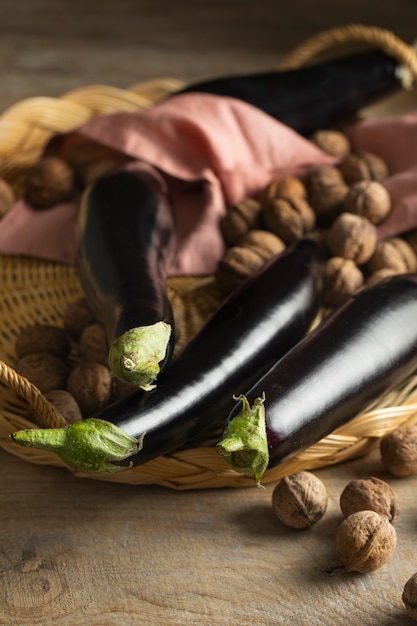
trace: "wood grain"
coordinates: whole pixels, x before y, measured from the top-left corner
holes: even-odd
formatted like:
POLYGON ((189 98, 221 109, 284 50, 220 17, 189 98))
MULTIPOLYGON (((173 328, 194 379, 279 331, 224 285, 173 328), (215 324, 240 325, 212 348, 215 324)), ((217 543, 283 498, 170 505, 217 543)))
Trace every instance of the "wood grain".
MULTIPOLYGON (((62 469, 30 465, 0 450, 0 626, 157 626, 161 624, 203 626, 342 626, 350 624, 365 626, 405 626, 411 622, 405 616, 401 599, 403 584, 417 568, 415 545, 417 533, 416 496, 417 478, 393 479, 384 474, 377 450, 367 457, 316 472, 329 490, 329 508, 324 518, 308 531, 291 531, 274 519, 270 501, 273 487, 180 492, 154 487, 132 487, 76 478, 62 469), (389 564, 369 575, 346 574, 334 554, 334 535, 341 518, 338 499, 348 480, 370 474, 387 479, 397 492, 402 506, 397 526, 398 546, 389 564)), ((389 28, 407 41, 414 39, 417 11, 414 0, 370 1, 297 0, 286 4, 270 0, 176 0, 19 0, 2 0, 0 27, 0 110, 23 98, 40 95, 55 96, 73 88, 96 83, 126 87, 147 78, 168 75, 187 80, 232 72, 253 71, 273 66, 284 53, 317 31, 353 21, 389 28)))
POLYGON ((270 502, 273 487, 192 492, 177 492, 155 487, 135 487, 98 483, 88 479, 78 479, 63 470, 29 465, 2 452, 0 456, 0 472, 2 503, 0 518, 0 623, 9 626, 48 626, 58 623, 63 626, 176 625, 296 624, 308 626, 354 624, 392 626, 405 623, 401 597, 403 584, 417 568, 413 547, 416 534, 416 500, 417 477, 395 480, 384 474, 377 451, 365 458, 316 472, 329 491, 329 508, 324 518, 307 532, 285 528, 273 515, 270 502), (375 475, 388 480, 400 498, 401 510, 397 525, 398 545, 390 563, 370 575, 346 574, 334 553, 334 534, 342 518, 338 502, 341 491, 349 480, 365 475, 375 475))

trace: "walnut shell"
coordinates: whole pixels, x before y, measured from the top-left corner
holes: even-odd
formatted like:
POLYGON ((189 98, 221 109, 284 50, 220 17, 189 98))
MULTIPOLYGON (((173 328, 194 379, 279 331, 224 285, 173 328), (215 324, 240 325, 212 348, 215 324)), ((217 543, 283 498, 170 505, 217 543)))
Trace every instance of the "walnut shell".
POLYGON ((307 175, 306 180, 306 184, 308 191, 308 200, 316 215, 317 219, 320 225, 327 226, 344 210, 344 202, 349 190, 340 171, 335 166, 319 166, 311 169, 307 175))
POLYGON ((265 261, 253 248, 238 246, 234 246, 228 250, 219 262, 215 275, 216 284, 222 294, 227 294, 231 292, 246 280, 250 276, 254 274, 258 269, 264 265, 265 261))
POLYGON ((358 215, 365 217, 372 223, 377 225, 384 221, 388 216, 391 210, 391 196, 385 187, 378 181, 367 180, 356 182, 351 186, 345 199, 345 210, 358 215))
POLYGON ((367 269, 370 274, 381 269, 391 269, 401 273, 415 272, 417 269, 417 257, 410 245, 403 239, 399 237, 393 237, 379 241, 375 251, 367 265, 367 269))
POLYGON ((409 617, 417 621, 417 573, 415 573, 407 580, 404 586, 402 595, 402 599, 405 606, 406 612, 409 617))
POLYGON ((54 205, 69 199, 73 193, 75 186, 75 177, 72 168, 63 160, 57 157, 43 157, 29 169, 26 175, 25 186, 25 196, 32 206, 39 209, 46 209, 54 205))
POLYGON ((398 271, 391 268, 383 268, 385 269, 378 270, 372 273, 367 277, 366 282, 366 286, 371 286, 380 282, 385 279, 393 276, 398 275, 398 271))
POLYGON ((43 393, 56 389, 62 389, 66 387, 69 371, 67 364, 58 357, 54 355, 45 353, 32 353, 24 356, 17 361, 15 369, 22 376, 26 378, 33 384, 43 393))
POLYGON ((241 201, 229 207, 225 215, 220 222, 220 229, 223 237, 227 245, 232 246, 236 244, 248 231, 259 227, 260 223, 261 205, 259 201, 253 198, 246 198, 241 201))
POLYGON ((417 474, 417 425, 404 425, 400 426, 391 432, 383 436, 380 442, 380 450, 381 460, 385 468, 390 474, 400 477, 417 474))
POLYGON ((354 571, 362 573, 367 573, 375 570, 387 563, 395 549, 397 538, 395 529, 386 516, 370 510, 361 510, 348 516, 340 525, 336 533, 336 554, 349 572, 354 571))
POLYGON ((382 515, 386 515, 391 523, 395 523, 398 517, 400 508, 399 500, 394 491, 388 483, 374 476, 368 476, 361 478, 352 480, 345 487, 340 497, 340 507, 344 516, 347 517, 353 513, 362 510, 372 510, 382 515))
POLYGON ((0 220, 7 213, 13 204, 17 200, 14 191, 5 179, 0 179, 0 220))
POLYGON ((353 260, 356 264, 361 265, 368 261, 372 256, 376 249, 378 241, 378 236, 376 227, 366 218, 350 213, 344 212, 334 221, 328 232, 326 242, 331 255, 353 260))
POLYGON ((349 154, 338 166, 347 184, 351 185, 361 180, 370 180, 383 181, 388 175, 388 167, 384 160, 380 157, 371 152, 362 150, 349 154))
POLYGON ((72 394, 79 406, 83 417, 87 417, 110 403, 111 398, 112 384, 112 379, 109 368, 99 363, 90 363, 81 363, 75 366, 68 377, 67 390, 72 394))
POLYGON ((328 496, 326 488, 322 481, 316 476, 310 472, 304 471, 300 471, 283 478, 275 487, 272 494, 272 502, 273 510, 278 519, 286 525, 293 528, 302 529, 308 528, 320 520, 327 510, 328 496))
POLYGON ((59 357, 64 360, 68 357, 70 350, 70 343, 66 332, 62 328, 51 325, 36 324, 22 329, 16 338, 15 349, 19 359, 29 354, 45 352, 59 357))
POLYGON ((249 232, 240 240, 239 247, 245 247, 253 249, 260 256, 266 261, 277 255, 282 253, 285 249, 285 243, 278 236, 271 232, 257 229, 249 232))
POLYGON ((343 176, 340 171, 336 166, 326 165, 314 166, 308 171, 305 177, 305 184, 309 195, 322 192, 324 190, 328 187, 345 183, 343 176))
POLYGON ((108 363, 108 352, 109 354, 106 335, 103 326, 96 322, 85 327, 81 334, 77 345, 79 354, 82 360, 85 361, 98 362, 107 365, 108 363))
POLYGON ((351 146, 348 137, 342 132, 334 130, 322 130, 318 130, 309 138, 315 145, 328 154, 343 159, 351 152, 351 146))
POLYGON ((312 230, 315 225, 315 216, 311 207, 307 201, 301 197, 294 197, 292 198, 276 198, 263 207, 262 216, 264 222, 267 228, 281 239, 287 244, 293 243, 303 237, 303 235, 312 230))
POLYGON ((63 319, 63 324, 64 328, 73 340, 77 341, 81 335, 82 331, 88 326, 96 322, 96 320, 88 305, 87 301, 83 296, 69 305, 64 312, 63 319))
POLYGON ((404 236, 404 238, 410 246, 417 257, 417 228, 411 230, 407 233, 404 236))
POLYGON ((364 284, 364 276, 353 260, 340 257, 332 257, 325 262, 323 273, 323 299, 326 304, 332 306, 338 306, 342 304, 364 284))
POLYGON ((306 199, 307 197, 307 191, 303 182, 298 178, 291 176, 278 176, 273 179, 261 193, 259 197, 262 206, 266 206, 270 201, 279 198, 296 198, 298 197, 306 199))
POLYGON ((45 396, 50 403, 55 407, 66 421, 69 424, 82 419, 82 415, 78 404, 73 396, 67 390, 61 389, 55 389, 46 393, 45 396))

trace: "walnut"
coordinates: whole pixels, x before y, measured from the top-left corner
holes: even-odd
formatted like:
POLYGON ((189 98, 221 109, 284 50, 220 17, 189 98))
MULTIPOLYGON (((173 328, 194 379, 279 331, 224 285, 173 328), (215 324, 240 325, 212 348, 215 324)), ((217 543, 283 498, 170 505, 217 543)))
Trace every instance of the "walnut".
POLYGON ((252 248, 238 246, 234 246, 228 250, 219 262, 215 275, 215 280, 219 289, 222 294, 228 294, 245 281, 250 276, 254 274, 259 268, 263 266, 265 262, 263 258, 259 255, 257 251, 252 248))
POLYGON ((78 348, 79 354, 82 360, 87 361, 98 362, 107 365, 108 361, 108 348, 106 336, 103 326, 96 322, 85 327, 78 341, 78 348))
POLYGON ((353 571, 363 573, 367 573, 375 570, 387 563, 395 549, 397 538, 395 529, 386 516, 370 510, 361 510, 350 515, 341 523, 336 533, 336 553, 348 572, 353 571))
POLYGON ((278 236, 271 232, 264 230, 252 230, 245 235, 239 242, 239 246, 253 249, 266 261, 279 254, 285 250, 285 243, 278 236))
POLYGON ((328 187, 345 183, 345 181, 340 171, 336 166, 326 165, 314 166, 308 171, 305 177, 305 184, 309 195, 317 192, 321 192, 328 187))
POLYGON ((303 237, 303 235, 312 230, 315 225, 315 216, 311 207, 307 201, 301 197, 285 198, 280 197, 270 201, 267 205, 263 207, 262 214, 263 221, 268 229, 282 239, 286 244, 290 244, 303 237))
POLYGON ((366 217, 372 224, 379 224, 387 218, 391 210, 391 196, 385 187, 379 181, 366 180, 359 181, 351 185, 348 193, 345 199, 345 210, 352 213, 366 217))
POLYGON ((87 417, 110 403, 111 398, 112 384, 112 379, 109 368, 99 363, 93 363, 81 363, 75 366, 68 377, 67 390, 72 394, 79 406, 83 417, 87 417))
POLYGON ((15 369, 22 376, 26 378, 33 384, 43 393, 56 389, 62 389, 66 387, 69 371, 67 364, 58 357, 54 355, 45 353, 31 353, 23 357, 17 361, 15 369))
POLYGON ((391 432, 383 436, 380 442, 380 450, 381 460, 385 468, 390 474, 400 477, 417 474, 417 423, 410 425, 401 425, 391 432))
POLYGON ((398 271, 391 268, 383 268, 385 269, 378 270, 372 273, 367 277, 366 282, 366 286, 371 286, 380 282, 385 279, 393 276, 398 275, 398 271))
POLYGON ((341 173, 336 167, 330 166, 319 166, 311 169, 306 178, 306 184, 308 191, 308 196, 309 202, 315 213, 318 223, 323 226, 329 226, 339 214, 344 211, 344 204, 349 188, 346 184, 341 173))
POLYGON ((376 249, 378 241, 378 237, 376 228, 369 220, 364 217, 345 212, 339 215, 333 223, 327 234, 327 245, 331 255, 353 260, 356 264, 360 265, 368 261, 374 253, 376 249))
POLYGON ((73 340, 77 341, 81 335, 82 331, 89 325, 95 323, 95 318, 88 305, 87 300, 83 297, 78 299, 69 305, 64 312, 63 319, 63 326, 73 340))
POLYGON ((351 149, 350 141, 344 133, 334 130, 317 130, 309 139, 318 147, 326 153, 341 159, 345 158, 350 153, 351 149))
MULTIPOLYGON (((82 417, 78 404, 69 392, 63 389, 54 389, 44 394, 45 398, 55 407, 68 424, 82 419, 82 417)), ((29 412, 28 419, 44 429, 50 426, 45 420, 42 415, 37 413, 33 409, 29 412)))
POLYGON ((416 255, 417 257, 417 228, 411 230, 407 233, 404 236, 404 238, 410 246, 416 255))
POLYGON ((384 160, 371 152, 362 150, 349 154, 338 166, 347 184, 351 185, 361 180, 370 180, 383 181, 388 175, 388 167, 384 160))
POLYGON ((59 357, 64 360, 68 357, 70 350, 70 343, 66 333, 62 328, 51 325, 36 324, 38 325, 29 326, 21 330, 16 339, 15 347, 18 358, 25 356, 32 353, 38 353, 45 352, 59 357))
POLYGON ((5 179, 0 179, 0 220, 7 213, 16 200, 14 191, 5 179))
POLYGON ((261 205, 259 201, 253 198, 247 198, 229 207, 225 215, 220 222, 220 230, 227 245, 232 246, 236 244, 248 231, 259 227, 260 223, 261 205))
POLYGON ((404 586, 402 597, 403 602, 405 606, 406 612, 409 617, 417 621, 417 572, 408 579, 404 586))
POLYGON ((401 273, 415 272, 417 269, 417 257, 410 245, 403 239, 399 237, 391 237, 379 242, 374 253, 368 262, 367 267, 368 272, 372 273, 382 269, 391 269, 401 273))
POLYGON ((262 206, 266 206, 270 201, 279 198, 307 198, 307 191, 303 182, 298 178, 291 176, 279 176, 274 178, 261 193, 259 197, 262 206))
POLYGON ((340 257, 332 257, 325 262, 323 273, 323 299, 326 304, 332 306, 338 306, 343 303, 360 288, 361 288, 364 282, 364 276, 353 260, 340 257))
POLYGON ((66 160, 74 171, 77 178, 84 185, 88 184, 99 175, 105 174, 116 165, 120 165, 129 161, 129 158, 115 150, 93 141, 86 141, 84 140, 79 143, 74 143, 70 148, 66 157, 66 160))
POLYGON ((133 384, 127 381, 114 377, 112 379, 111 402, 120 400, 138 392, 138 386, 133 384))
POLYGON ((32 206, 39 209, 47 209, 58 203, 63 202, 69 199, 73 193, 75 186, 75 182, 74 173, 71 167, 63 160, 57 157, 44 157, 32 166, 28 171, 26 175, 25 186, 25 196, 32 206))
POLYGON ((272 494, 272 502, 273 510, 278 519, 286 525, 293 528, 302 529, 309 528, 321 519, 327 510, 328 498, 326 487, 320 479, 310 472, 304 471, 300 471, 283 478, 275 487, 272 494))
POLYGON ((352 480, 345 487, 340 497, 340 505, 344 518, 360 510, 372 510, 382 515, 386 515, 391 523, 395 523, 398 517, 400 506, 399 501, 397 496, 389 484, 378 478, 371 476, 361 478, 352 480))

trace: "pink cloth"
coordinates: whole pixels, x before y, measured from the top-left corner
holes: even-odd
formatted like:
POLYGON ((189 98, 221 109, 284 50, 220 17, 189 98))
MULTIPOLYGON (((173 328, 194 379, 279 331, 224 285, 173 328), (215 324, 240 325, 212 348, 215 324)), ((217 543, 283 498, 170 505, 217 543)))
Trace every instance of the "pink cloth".
MULTIPOLYGON (((165 175, 172 196, 178 229, 179 251, 170 269, 170 274, 204 274, 212 272, 224 249, 219 229, 219 220, 225 212, 227 206, 259 191, 275 175, 282 173, 301 174, 314 163, 331 163, 331 159, 306 140, 293 131, 252 106, 235 99, 201 94, 185 94, 165 101, 147 110, 130 113, 121 113, 95 118, 77 131, 54 141, 54 150, 64 157, 72 142, 92 140, 153 166, 165 175)), ((20 200, 0 223, 0 252, 12 254, 16 253, 74 264, 76 258, 75 205, 64 205, 45 211, 34 211, 20 200)))
MULTIPOLYGON (((310 166, 336 162, 307 140, 279 122, 250 105, 235 99, 204 94, 184 94, 160 103, 149 109, 132 113, 121 113, 95 118, 73 133, 55 138, 48 149, 64 157, 74 143, 94 141, 119 153, 155 169, 165 177, 172 198, 177 224, 178 253, 170 268, 170 274, 205 274, 213 271, 224 249, 219 229, 219 221, 229 205, 258 192, 275 176, 281 174, 302 175, 310 166)), ((379 229, 382 236, 397 234, 417 226, 417 113, 400 118, 359 123, 349 131, 355 148, 373 151, 387 160, 391 173, 386 185, 394 198, 394 212, 379 229)), ((64 204, 45 211, 35 211, 23 201, 19 201, 0 222, 0 253, 28 255, 67 263, 76 263, 77 240, 75 223, 77 202, 64 204)))
POLYGON ((387 163, 390 175, 384 183, 391 196, 393 209, 390 215, 379 227, 379 236, 383 238, 400 234, 408 231, 417 227, 417 111, 400 117, 364 121, 351 128, 349 134, 353 147, 357 150, 365 150, 375 153, 384 159, 387 163))

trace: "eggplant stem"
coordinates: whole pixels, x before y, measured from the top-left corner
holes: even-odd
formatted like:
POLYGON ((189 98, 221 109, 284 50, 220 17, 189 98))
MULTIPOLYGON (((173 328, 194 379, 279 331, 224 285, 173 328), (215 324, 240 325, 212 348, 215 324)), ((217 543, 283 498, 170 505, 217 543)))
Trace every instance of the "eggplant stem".
POLYGON ((218 453, 223 456, 232 469, 237 472, 251 475, 258 487, 269 462, 269 456, 266 431, 264 402, 266 396, 257 397, 251 407, 245 395, 235 398, 242 403, 242 409, 229 423, 225 429, 221 440, 216 447, 218 453))
POLYGON ((136 385, 146 391, 150 391, 156 387, 155 382, 160 370, 160 364, 166 357, 168 345, 172 330, 171 326, 162 320, 151 325, 134 328, 121 335, 112 345, 109 352, 109 364, 112 374, 120 379, 136 385))
POLYGON ((144 435, 138 438, 132 437, 113 424, 104 420, 93 418, 89 418, 72 423, 62 428, 44 429, 29 429, 18 431, 10 435, 13 441, 20 445, 53 452, 59 456, 66 465, 80 472, 87 474, 114 473, 128 470, 133 464, 118 465, 116 461, 125 461, 142 449, 144 435))

